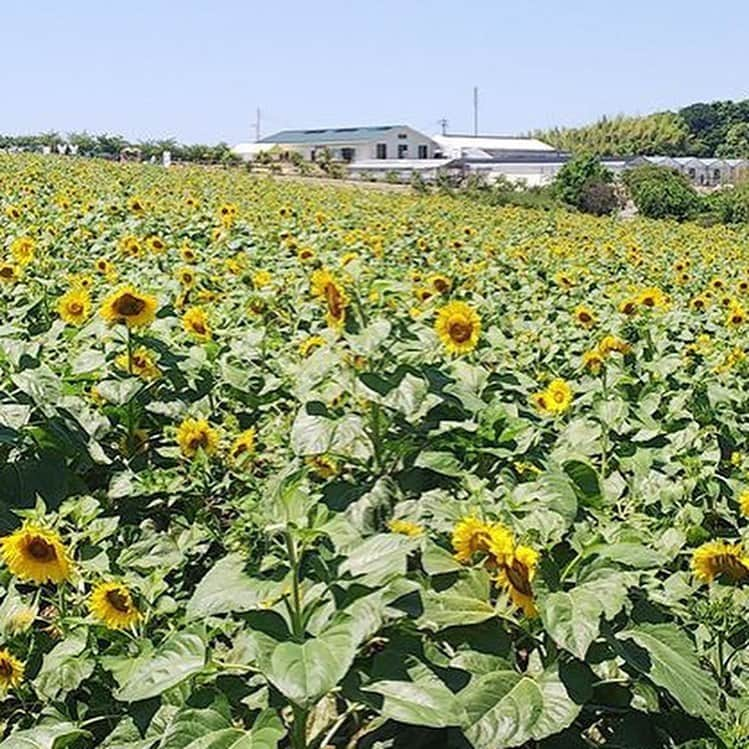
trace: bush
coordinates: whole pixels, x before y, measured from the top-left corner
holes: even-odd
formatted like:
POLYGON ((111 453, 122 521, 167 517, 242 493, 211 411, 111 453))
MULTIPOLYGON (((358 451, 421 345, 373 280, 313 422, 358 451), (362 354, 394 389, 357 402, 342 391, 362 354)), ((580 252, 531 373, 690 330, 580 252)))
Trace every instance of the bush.
POLYGON ((580 200, 580 207, 584 212, 599 216, 610 215, 620 207, 619 199, 615 188, 612 184, 601 181, 590 181, 584 185, 580 200))
POLYGON ((695 217, 702 210, 703 201, 684 175, 669 168, 650 165, 638 167, 624 173, 623 179, 640 214, 650 218, 672 218, 680 221, 695 217))
POLYGON ((718 216, 720 221, 727 224, 749 223, 749 185, 743 185, 738 187, 723 189, 713 193, 705 198, 705 202, 711 211, 718 216))
POLYGON ((587 155, 579 155, 569 161, 561 168, 554 181, 553 188, 557 196, 565 203, 581 210, 585 210, 583 204, 584 198, 593 185, 612 183, 613 175, 605 168, 595 156, 587 155))

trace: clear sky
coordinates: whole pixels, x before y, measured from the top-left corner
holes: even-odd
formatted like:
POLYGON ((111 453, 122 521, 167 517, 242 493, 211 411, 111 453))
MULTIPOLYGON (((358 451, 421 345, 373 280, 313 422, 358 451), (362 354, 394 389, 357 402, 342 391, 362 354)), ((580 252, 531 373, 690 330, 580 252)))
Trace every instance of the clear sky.
POLYGON ((480 88, 480 130, 485 133, 521 133, 537 127, 579 124, 620 112, 642 114, 703 100, 749 98, 748 0, 493 0, 219 0, 207 1, 0 0, 0 133, 83 130, 118 133, 136 139, 173 136, 185 143, 254 140, 255 107, 261 106, 263 135, 283 128, 405 123, 430 133, 438 130, 438 119, 447 117, 451 132, 472 131, 472 86, 480 88))

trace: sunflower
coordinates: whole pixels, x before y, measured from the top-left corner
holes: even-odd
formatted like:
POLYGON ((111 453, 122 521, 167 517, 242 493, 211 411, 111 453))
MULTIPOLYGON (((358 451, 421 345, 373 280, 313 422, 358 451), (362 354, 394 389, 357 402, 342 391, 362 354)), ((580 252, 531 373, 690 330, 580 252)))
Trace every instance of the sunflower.
POLYGON ((620 313, 625 315, 630 316, 634 315, 637 311, 637 300, 630 298, 624 300, 619 304, 618 309, 620 313))
POLYGON ((733 327, 737 327, 746 322, 747 318, 746 312, 741 305, 734 301, 733 301, 730 307, 728 315, 726 319, 726 325, 733 327))
POLYGON ((129 357, 127 352, 122 353, 116 357, 115 362, 116 366, 120 369, 147 381, 158 379, 161 373, 150 351, 144 347, 139 347, 129 357))
POLYGON ((625 354, 630 352, 631 348, 627 342, 613 335, 606 335, 601 341, 598 346, 598 350, 603 356, 607 356, 609 353, 614 352, 625 354))
POLYGON ((69 579, 72 573, 72 565, 66 549, 57 533, 32 522, 26 522, 21 528, 10 535, 0 538, 0 555, 11 573, 20 579, 40 583, 52 582, 59 583, 69 579))
POLYGON ((387 525, 390 532, 405 535, 411 537, 420 537, 423 533, 423 528, 415 522, 394 518, 389 521, 387 525))
POLYGON ((82 325, 89 316, 91 304, 88 291, 83 288, 72 288, 58 300, 57 308, 58 312, 63 321, 71 325, 78 326, 82 325))
POLYGON ((550 383, 546 390, 534 394, 530 397, 538 409, 546 413, 554 415, 564 413, 570 406, 573 399, 572 391, 569 385, 561 378, 557 378, 550 383))
POLYGON ((440 274, 434 274, 428 278, 428 285, 437 293, 442 294, 446 294, 452 289, 452 282, 447 276, 440 274))
POLYGON ((151 252, 155 254, 159 254, 163 252, 166 248, 166 243, 160 237, 156 236, 150 236, 146 241, 146 246, 151 252))
POLYGON ((749 574, 749 557, 745 556, 744 551, 740 544, 731 544, 721 540, 704 543, 694 551, 691 562, 692 571, 697 578, 703 582, 711 582, 718 577, 725 577, 735 582, 745 579, 749 574))
POLYGON ((743 516, 749 518, 749 489, 745 489, 745 490, 741 492, 738 499, 741 513, 743 516))
POLYGON ((198 260, 198 256, 196 251, 192 248, 184 244, 180 249, 180 254, 183 261, 189 264, 195 264, 198 260))
POLYGON ((260 289, 271 284, 273 280, 273 276, 269 271, 265 270, 259 270, 254 273, 252 277, 252 281, 255 288, 260 289))
POLYGON ((315 253, 313 249, 309 247, 301 247, 297 252, 297 258, 302 262, 309 262, 315 258, 315 253))
POLYGON ((187 458, 193 458, 201 450, 208 455, 215 453, 218 446, 218 434, 206 419, 197 419, 187 418, 177 428, 177 441, 183 456, 187 458))
POLYGON ((311 470, 319 477, 323 479, 331 478, 339 474, 340 470, 339 466, 336 460, 329 456, 325 455, 309 456, 306 461, 311 470))
POLYGON ((492 526, 474 516, 464 516, 454 527, 451 541, 456 560, 463 564, 470 562, 474 552, 488 552, 491 541, 491 534, 492 526))
POLYGON ((176 277, 183 288, 189 289, 194 286, 196 279, 195 272, 190 268, 179 268, 176 273, 176 277))
POLYGON ((110 295, 104 300, 100 312, 101 316, 110 324, 125 323, 129 328, 147 326, 154 320, 157 308, 156 297, 136 291, 132 284, 121 288, 110 295))
POLYGON ((601 369, 604 363, 604 357, 599 349, 594 349, 584 353, 582 359, 582 366, 593 374, 597 374, 601 369))
POLYGON ((505 590, 513 604, 518 608, 522 609, 526 617, 534 617, 537 613, 531 584, 536 572, 539 558, 538 552, 528 546, 518 545, 498 566, 495 579, 498 585, 505 590))
POLYGON ((184 330, 200 340, 210 340, 212 333, 206 315, 203 309, 199 307, 189 307, 182 317, 182 325, 184 330))
POLYGON ((339 283, 331 273, 324 269, 313 271, 311 278, 312 293, 315 297, 324 298, 327 307, 326 320, 329 327, 334 328, 340 328, 345 324, 346 312, 349 302, 349 298, 339 283))
POLYGON ((595 323, 595 317, 593 312, 587 307, 583 305, 579 305, 573 312, 574 317, 577 323, 585 327, 592 327, 595 323))
POLYGON ((15 283, 20 277, 20 267, 9 263, 2 263, 0 266, 0 282, 8 284, 15 283))
POLYGON ((473 308, 464 302, 460 301, 453 301, 440 308, 437 314, 434 327, 437 334, 448 352, 452 354, 462 354, 470 352, 476 348, 481 329, 481 321, 479 316, 473 308))
POLYGON ((123 255, 130 257, 136 257, 140 255, 141 247, 139 240, 135 236, 129 235, 122 238, 119 243, 120 250, 123 255))
POLYGON ((16 262, 21 266, 25 266, 32 262, 35 254, 36 244, 32 238, 28 237, 18 237, 11 245, 11 253, 16 262))
POLYGON ((327 343, 326 339, 318 335, 311 336, 302 341, 299 345, 299 352, 302 357, 308 357, 315 349, 323 346, 327 343))
POLYGON ((233 463, 238 463, 246 456, 252 453, 255 449, 256 433, 254 427, 244 431, 234 439, 230 451, 230 458, 233 463))
POLYGON ((18 687, 24 676, 24 667, 23 663, 13 656, 6 648, 0 649, 0 689, 4 694, 8 689, 18 687))
POLYGON ((136 623, 140 618, 140 614, 133 601, 131 593, 125 586, 115 582, 105 582, 96 586, 89 597, 89 608, 93 616, 108 628, 115 630, 127 629, 136 623))
POLYGON ((137 196, 132 196, 127 202, 127 206, 130 211, 137 214, 142 214, 145 210, 145 206, 144 202, 141 198, 137 196))
POLYGON ((640 291, 636 299, 638 305, 650 308, 658 308, 665 307, 668 302, 668 297, 664 294, 662 290, 656 287, 649 287, 640 291))
POLYGON ((709 304, 709 300, 707 296, 703 294, 704 295, 699 295, 693 298, 690 303, 690 307, 695 310, 701 311, 707 308, 709 304))

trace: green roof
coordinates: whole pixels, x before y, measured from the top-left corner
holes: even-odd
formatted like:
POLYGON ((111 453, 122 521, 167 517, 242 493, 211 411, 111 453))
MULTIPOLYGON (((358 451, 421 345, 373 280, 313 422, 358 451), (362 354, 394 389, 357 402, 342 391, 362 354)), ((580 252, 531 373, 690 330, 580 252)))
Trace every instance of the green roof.
POLYGON ((353 127, 347 128, 327 128, 300 130, 285 130, 263 138, 259 140, 260 143, 301 144, 319 144, 340 142, 363 141, 371 140, 380 136, 385 132, 398 129, 405 129, 405 125, 389 125, 385 126, 353 127))

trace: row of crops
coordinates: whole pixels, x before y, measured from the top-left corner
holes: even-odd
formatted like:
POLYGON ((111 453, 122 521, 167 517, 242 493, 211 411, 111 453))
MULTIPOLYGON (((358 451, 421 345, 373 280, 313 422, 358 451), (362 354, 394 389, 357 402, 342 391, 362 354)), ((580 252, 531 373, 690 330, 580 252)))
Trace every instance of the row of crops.
POLYGON ((154 167, 46 157, 0 155, 0 695, 1 747, 144 749, 402 748, 708 748, 749 746, 747 619, 749 468, 746 336, 749 325, 749 233, 727 229, 478 206, 460 198, 386 193, 254 178, 234 171, 154 167))

